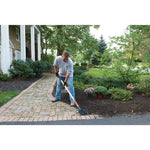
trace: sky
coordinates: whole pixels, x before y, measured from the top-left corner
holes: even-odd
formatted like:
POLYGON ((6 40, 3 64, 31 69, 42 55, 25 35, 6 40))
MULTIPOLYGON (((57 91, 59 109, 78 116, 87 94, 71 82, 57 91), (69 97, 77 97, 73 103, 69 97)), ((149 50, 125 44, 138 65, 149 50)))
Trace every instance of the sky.
POLYGON ((105 41, 107 42, 111 41, 109 39, 109 35, 110 37, 113 36, 118 36, 123 34, 125 30, 128 25, 126 24, 102 24, 98 30, 93 28, 90 28, 90 33, 96 37, 94 38, 100 39, 101 33, 103 36, 105 41))

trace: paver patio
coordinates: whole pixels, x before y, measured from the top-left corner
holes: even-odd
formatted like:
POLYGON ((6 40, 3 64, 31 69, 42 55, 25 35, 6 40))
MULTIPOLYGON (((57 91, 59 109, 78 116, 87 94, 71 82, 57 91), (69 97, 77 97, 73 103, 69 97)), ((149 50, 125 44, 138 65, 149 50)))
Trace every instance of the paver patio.
POLYGON ((2 106, 0 108, 0 122, 25 122, 42 121, 46 121, 67 120, 78 120, 91 119, 95 119, 102 118, 101 116, 95 115, 88 115, 80 116, 77 109, 73 107, 71 107, 67 104, 62 102, 53 103, 52 101, 54 98, 52 95, 53 87, 56 83, 56 79, 55 74, 45 73, 44 72, 44 76, 19 94, 19 95, 15 97, 11 100, 2 106))

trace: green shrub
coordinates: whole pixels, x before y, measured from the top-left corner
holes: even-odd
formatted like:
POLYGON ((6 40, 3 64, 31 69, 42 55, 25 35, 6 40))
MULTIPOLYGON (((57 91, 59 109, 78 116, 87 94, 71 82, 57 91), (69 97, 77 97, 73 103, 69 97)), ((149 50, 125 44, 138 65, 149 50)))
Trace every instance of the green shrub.
POLYGON ((11 75, 10 77, 9 75, 4 73, 0 73, 0 81, 6 81, 10 79, 11 79, 11 75))
POLYGON ((91 63, 90 63, 88 64, 87 65, 88 68, 93 68, 95 66, 91 63))
POLYGON ((11 69, 9 69, 9 71, 12 77, 15 78, 20 78, 27 79, 25 78, 35 77, 36 74, 34 73, 32 68, 31 68, 29 64, 21 60, 13 60, 11 67, 11 69))
POLYGON ((90 82, 90 78, 89 77, 84 74, 86 73, 82 73, 82 74, 74 76, 74 80, 77 81, 81 82, 85 84, 89 84, 90 82))
POLYGON ((77 68, 79 67, 74 67, 74 76, 79 75, 81 75, 83 72, 82 71, 77 68))
POLYGON ((78 66, 78 69, 81 70, 86 70, 86 66, 78 66))
POLYGON ((49 62, 51 64, 55 63, 54 62, 55 56, 53 55, 42 54, 41 56, 41 60, 44 61, 49 62))
POLYGON ((143 76, 142 80, 141 78, 140 81, 140 82, 134 85, 134 91, 140 93, 147 94, 145 95, 150 95, 150 76, 143 76))
POLYGON ((14 60, 12 63, 11 69, 9 69, 9 71, 12 77, 15 78, 21 78, 25 79, 35 77, 39 77, 41 76, 43 72, 48 70, 52 67, 50 63, 49 62, 39 61, 34 61, 30 59, 27 59, 26 62, 25 62, 21 60, 14 60))
POLYGON ((90 83, 100 86, 103 86, 107 88, 107 89, 112 88, 112 87, 125 89, 126 85, 124 81, 118 78, 91 78, 90 81, 90 83))
POLYGON ((131 91, 127 91, 122 89, 117 88, 113 88, 108 90, 108 94, 112 95, 111 96, 111 98, 118 100, 124 101, 129 100, 131 100, 133 95, 131 91))
POLYGON ((34 73, 36 73, 36 76, 40 76, 38 75, 41 74, 40 72, 44 73, 42 72, 50 70, 52 69, 52 65, 47 61, 41 61, 43 60, 39 61, 34 61, 30 59, 28 59, 27 58, 26 63, 30 65, 29 66, 33 69, 34 73), (38 72, 39 69, 39 74, 38 72))
POLYGON ((42 61, 34 61, 32 65, 33 72, 36 74, 36 77, 40 77, 45 70, 46 68, 46 64, 42 61))
POLYGON ((44 61, 42 62, 46 65, 43 66, 45 66, 44 70, 47 71, 52 70, 52 64, 48 62, 44 61))
POLYGON ((81 66, 87 66, 87 63, 81 63, 81 66))
POLYGON ((79 63, 75 63, 75 66, 79 66, 79 63))
POLYGON ((96 94, 108 95, 107 94, 107 88, 103 86, 98 86, 94 88, 96 94))

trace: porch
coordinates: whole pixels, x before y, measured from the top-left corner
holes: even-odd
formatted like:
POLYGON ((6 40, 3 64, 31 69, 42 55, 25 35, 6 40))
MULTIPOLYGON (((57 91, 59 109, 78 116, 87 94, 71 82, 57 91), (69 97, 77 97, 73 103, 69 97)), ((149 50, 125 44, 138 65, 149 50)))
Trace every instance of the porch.
POLYGON ((16 52, 18 56, 17 60, 18 59, 20 59, 24 61, 28 58, 30 58, 34 61, 37 60, 41 60, 41 45, 40 36, 40 32, 37 26, 33 25, 19 25, 15 26, 18 27, 20 33, 18 38, 20 43, 20 49, 13 51, 13 43, 11 46, 10 43, 12 43, 10 39, 10 26, 8 25, 1 25, 1 33, 0 58, 0 67, 2 72, 5 73, 9 74, 8 69, 9 69, 13 59, 15 59, 14 56, 16 57, 16 52))

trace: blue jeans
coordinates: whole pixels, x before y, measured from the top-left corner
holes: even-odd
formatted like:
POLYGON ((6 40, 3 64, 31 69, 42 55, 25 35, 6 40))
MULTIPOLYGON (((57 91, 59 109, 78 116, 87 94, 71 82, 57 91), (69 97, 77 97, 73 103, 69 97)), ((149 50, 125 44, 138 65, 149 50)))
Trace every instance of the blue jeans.
MULTIPOLYGON (((61 78, 57 78, 57 82, 56 93, 55 98, 60 100, 61 98, 61 94, 62 86, 61 79, 64 83, 65 77, 59 77, 61 78)), ((68 89, 71 94, 75 100, 75 95, 73 83, 73 77, 69 77, 67 82, 68 84, 68 89)), ((74 101, 73 100, 69 94, 70 101, 74 101)))

